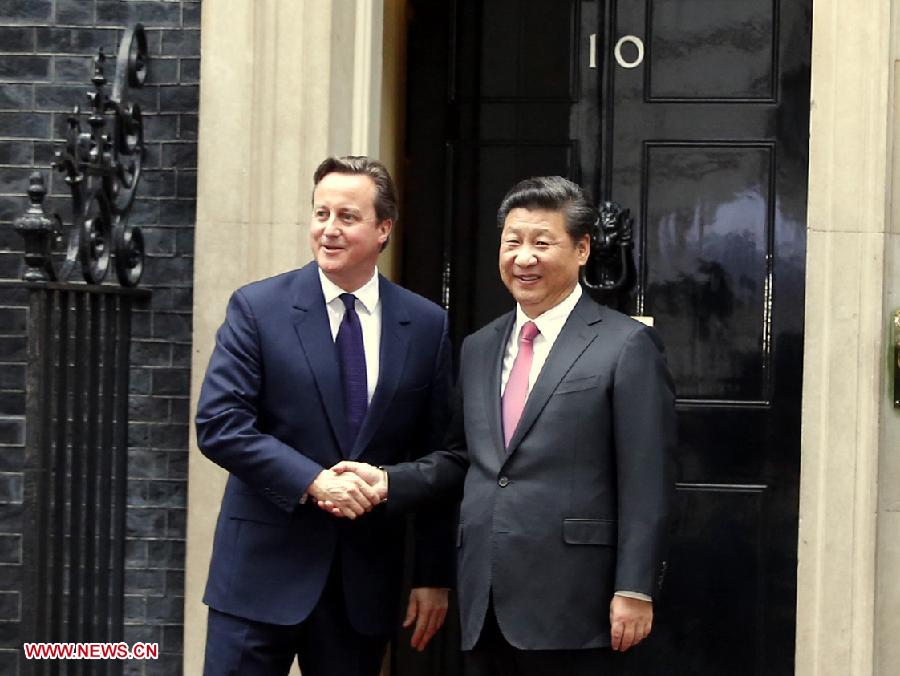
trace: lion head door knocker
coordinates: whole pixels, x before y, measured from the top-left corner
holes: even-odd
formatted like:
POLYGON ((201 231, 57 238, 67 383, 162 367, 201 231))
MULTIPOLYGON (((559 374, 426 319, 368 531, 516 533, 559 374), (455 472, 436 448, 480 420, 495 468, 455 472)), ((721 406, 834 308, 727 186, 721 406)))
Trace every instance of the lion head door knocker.
POLYGON ((581 281, 584 286, 598 302, 623 310, 629 294, 636 282, 636 271, 633 254, 633 220, 628 209, 624 209, 616 202, 606 201, 601 203, 598 215, 591 233, 591 253, 588 261, 581 271, 581 281))

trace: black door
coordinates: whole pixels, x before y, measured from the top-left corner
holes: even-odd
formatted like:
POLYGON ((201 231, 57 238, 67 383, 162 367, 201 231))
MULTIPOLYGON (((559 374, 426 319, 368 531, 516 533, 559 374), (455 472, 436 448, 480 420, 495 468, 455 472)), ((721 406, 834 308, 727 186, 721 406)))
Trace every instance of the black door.
POLYGON ((411 2, 408 93, 408 164, 404 218, 403 282, 446 305, 450 308, 455 342, 513 305, 497 274, 498 235, 494 215, 502 195, 517 179, 536 174, 563 174, 581 183, 598 199, 612 199, 630 209, 635 221, 638 287, 625 304, 632 313, 652 317, 666 344, 679 395, 679 452, 678 519, 665 589, 657 602, 657 625, 650 639, 621 660, 624 674, 787 674, 793 672, 805 238, 811 0, 502 0, 435 3, 424 0, 411 2))

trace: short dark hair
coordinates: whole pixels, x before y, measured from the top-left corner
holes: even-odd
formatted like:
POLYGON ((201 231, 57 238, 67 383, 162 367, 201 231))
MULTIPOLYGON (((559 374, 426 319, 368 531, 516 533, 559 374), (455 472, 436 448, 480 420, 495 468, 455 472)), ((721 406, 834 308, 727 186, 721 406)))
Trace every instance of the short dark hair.
POLYGON ((364 156, 344 156, 340 157, 329 157, 319 164, 314 173, 314 189, 325 176, 332 173, 365 175, 372 179, 376 188, 374 204, 376 215, 379 221, 390 220, 396 223, 398 216, 398 211, 396 191, 393 180, 386 166, 380 161, 364 156))
POLYGON ((504 197, 497 212, 498 227, 502 229, 510 211, 517 208, 522 208, 530 210, 541 209, 564 212, 566 230, 573 241, 577 241, 585 235, 589 235, 597 217, 594 207, 582 188, 573 182, 560 176, 540 176, 522 180, 511 188, 504 197))

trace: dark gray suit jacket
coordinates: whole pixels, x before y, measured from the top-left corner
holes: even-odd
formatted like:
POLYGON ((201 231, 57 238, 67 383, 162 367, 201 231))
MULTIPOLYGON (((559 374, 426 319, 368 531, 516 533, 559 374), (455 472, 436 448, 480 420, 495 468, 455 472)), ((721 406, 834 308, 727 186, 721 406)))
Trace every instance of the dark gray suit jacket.
POLYGON ((616 589, 655 595, 661 582, 674 483, 672 460, 676 434, 673 385, 656 331, 583 295, 559 335, 534 386, 508 450, 503 447, 500 402, 501 364, 516 314, 508 313, 467 338, 462 347, 457 407, 446 448, 414 462, 389 468, 389 509, 398 510, 446 497, 464 487, 457 538, 458 580, 463 649, 472 649, 479 636, 491 594, 499 624, 509 643, 521 649, 581 649, 610 645, 609 604, 616 589))

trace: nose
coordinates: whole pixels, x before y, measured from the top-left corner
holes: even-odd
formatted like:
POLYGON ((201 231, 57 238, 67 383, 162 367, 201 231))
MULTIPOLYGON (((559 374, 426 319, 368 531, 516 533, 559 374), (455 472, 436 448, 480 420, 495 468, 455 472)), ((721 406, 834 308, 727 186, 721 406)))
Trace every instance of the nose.
POLYGON ((327 221, 323 222, 323 234, 327 237, 335 237, 340 235, 340 231, 339 224, 334 214, 332 214, 327 221))
POLYGON ((522 247, 516 254, 514 261, 515 265, 519 267, 528 267, 533 265, 538 261, 533 251, 526 247, 522 247))

